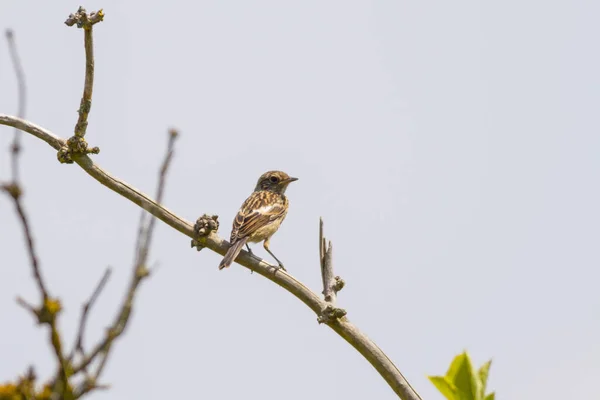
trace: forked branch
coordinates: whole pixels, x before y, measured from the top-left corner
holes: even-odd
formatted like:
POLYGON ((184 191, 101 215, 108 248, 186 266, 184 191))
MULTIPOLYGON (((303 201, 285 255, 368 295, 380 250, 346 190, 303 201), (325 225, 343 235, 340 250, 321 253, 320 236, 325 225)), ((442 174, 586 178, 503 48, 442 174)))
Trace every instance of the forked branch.
POLYGON ((344 287, 345 283, 339 276, 334 276, 333 267, 333 249, 331 241, 328 242, 324 236, 323 223, 322 217, 320 218, 319 233, 319 243, 320 263, 323 285, 323 294, 325 300, 328 304, 322 311, 318 318, 318 323, 328 323, 333 322, 347 314, 345 310, 335 306, 338 292, 344 287))

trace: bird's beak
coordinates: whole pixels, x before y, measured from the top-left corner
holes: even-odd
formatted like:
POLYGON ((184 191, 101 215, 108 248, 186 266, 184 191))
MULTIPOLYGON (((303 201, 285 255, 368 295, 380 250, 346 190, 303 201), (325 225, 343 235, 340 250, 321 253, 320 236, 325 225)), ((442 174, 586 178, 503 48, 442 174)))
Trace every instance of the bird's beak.
POLYGON ((292 177, 289 178, 283 181, 286 183, 290 183, 298 180, 298 178, 292 177))

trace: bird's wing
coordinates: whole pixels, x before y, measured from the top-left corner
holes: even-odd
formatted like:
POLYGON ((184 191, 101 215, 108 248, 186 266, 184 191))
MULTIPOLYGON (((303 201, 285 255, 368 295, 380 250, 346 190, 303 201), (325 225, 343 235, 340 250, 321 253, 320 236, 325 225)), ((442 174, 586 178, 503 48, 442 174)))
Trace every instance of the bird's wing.
POLYGON ((280 195, 271 192, 263 191, 259 191, 252 194, 243 204, 234 220, 230 240, 233 245, 238 239, 250 236, 259 229, 280 218, 286 214, 286 199, 280 195))

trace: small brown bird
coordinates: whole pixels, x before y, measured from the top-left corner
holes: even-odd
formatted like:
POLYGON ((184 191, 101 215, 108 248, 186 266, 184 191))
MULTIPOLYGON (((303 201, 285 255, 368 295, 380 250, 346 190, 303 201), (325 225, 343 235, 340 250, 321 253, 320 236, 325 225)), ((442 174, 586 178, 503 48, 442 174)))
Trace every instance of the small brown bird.
POLYGON ((244 202, 234 220, 230 240, 231 246, 219 265, 219 270, 229 267, 238 255, 245 244, 250 253, 252 253, 247 242, 256 243, 264 241, 263 245, 265 249, 277 262, 280 268, 285 270, 283 263, 269 250, 269 242, 271 237, 278 229, 287 214, 289 202, 284 193, 290 183, 298 180, 281 171, 270 171, 261 175, 253 192, 244 202))

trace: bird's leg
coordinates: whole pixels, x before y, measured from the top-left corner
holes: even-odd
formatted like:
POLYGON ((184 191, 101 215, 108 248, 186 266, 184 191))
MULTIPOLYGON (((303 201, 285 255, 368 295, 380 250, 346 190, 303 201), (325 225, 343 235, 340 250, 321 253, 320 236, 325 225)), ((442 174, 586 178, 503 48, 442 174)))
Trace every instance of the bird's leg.
POLYGON ((269 246, 269 242, 270 238, 268 238, 264 241, 263 245, 264 249, 276 260, 279 266, 279 268, 287 272, 287 271, 280 260, 270 251, 269 246))
MULTIPOLYGON (((247 242, 246 245, 245 245, 247 249, 247 250, 250 254, 251 256, 255 256, 254 255, 247 242)), ((253 274, 253 270, 251 270, 251 274, 253 274)))

